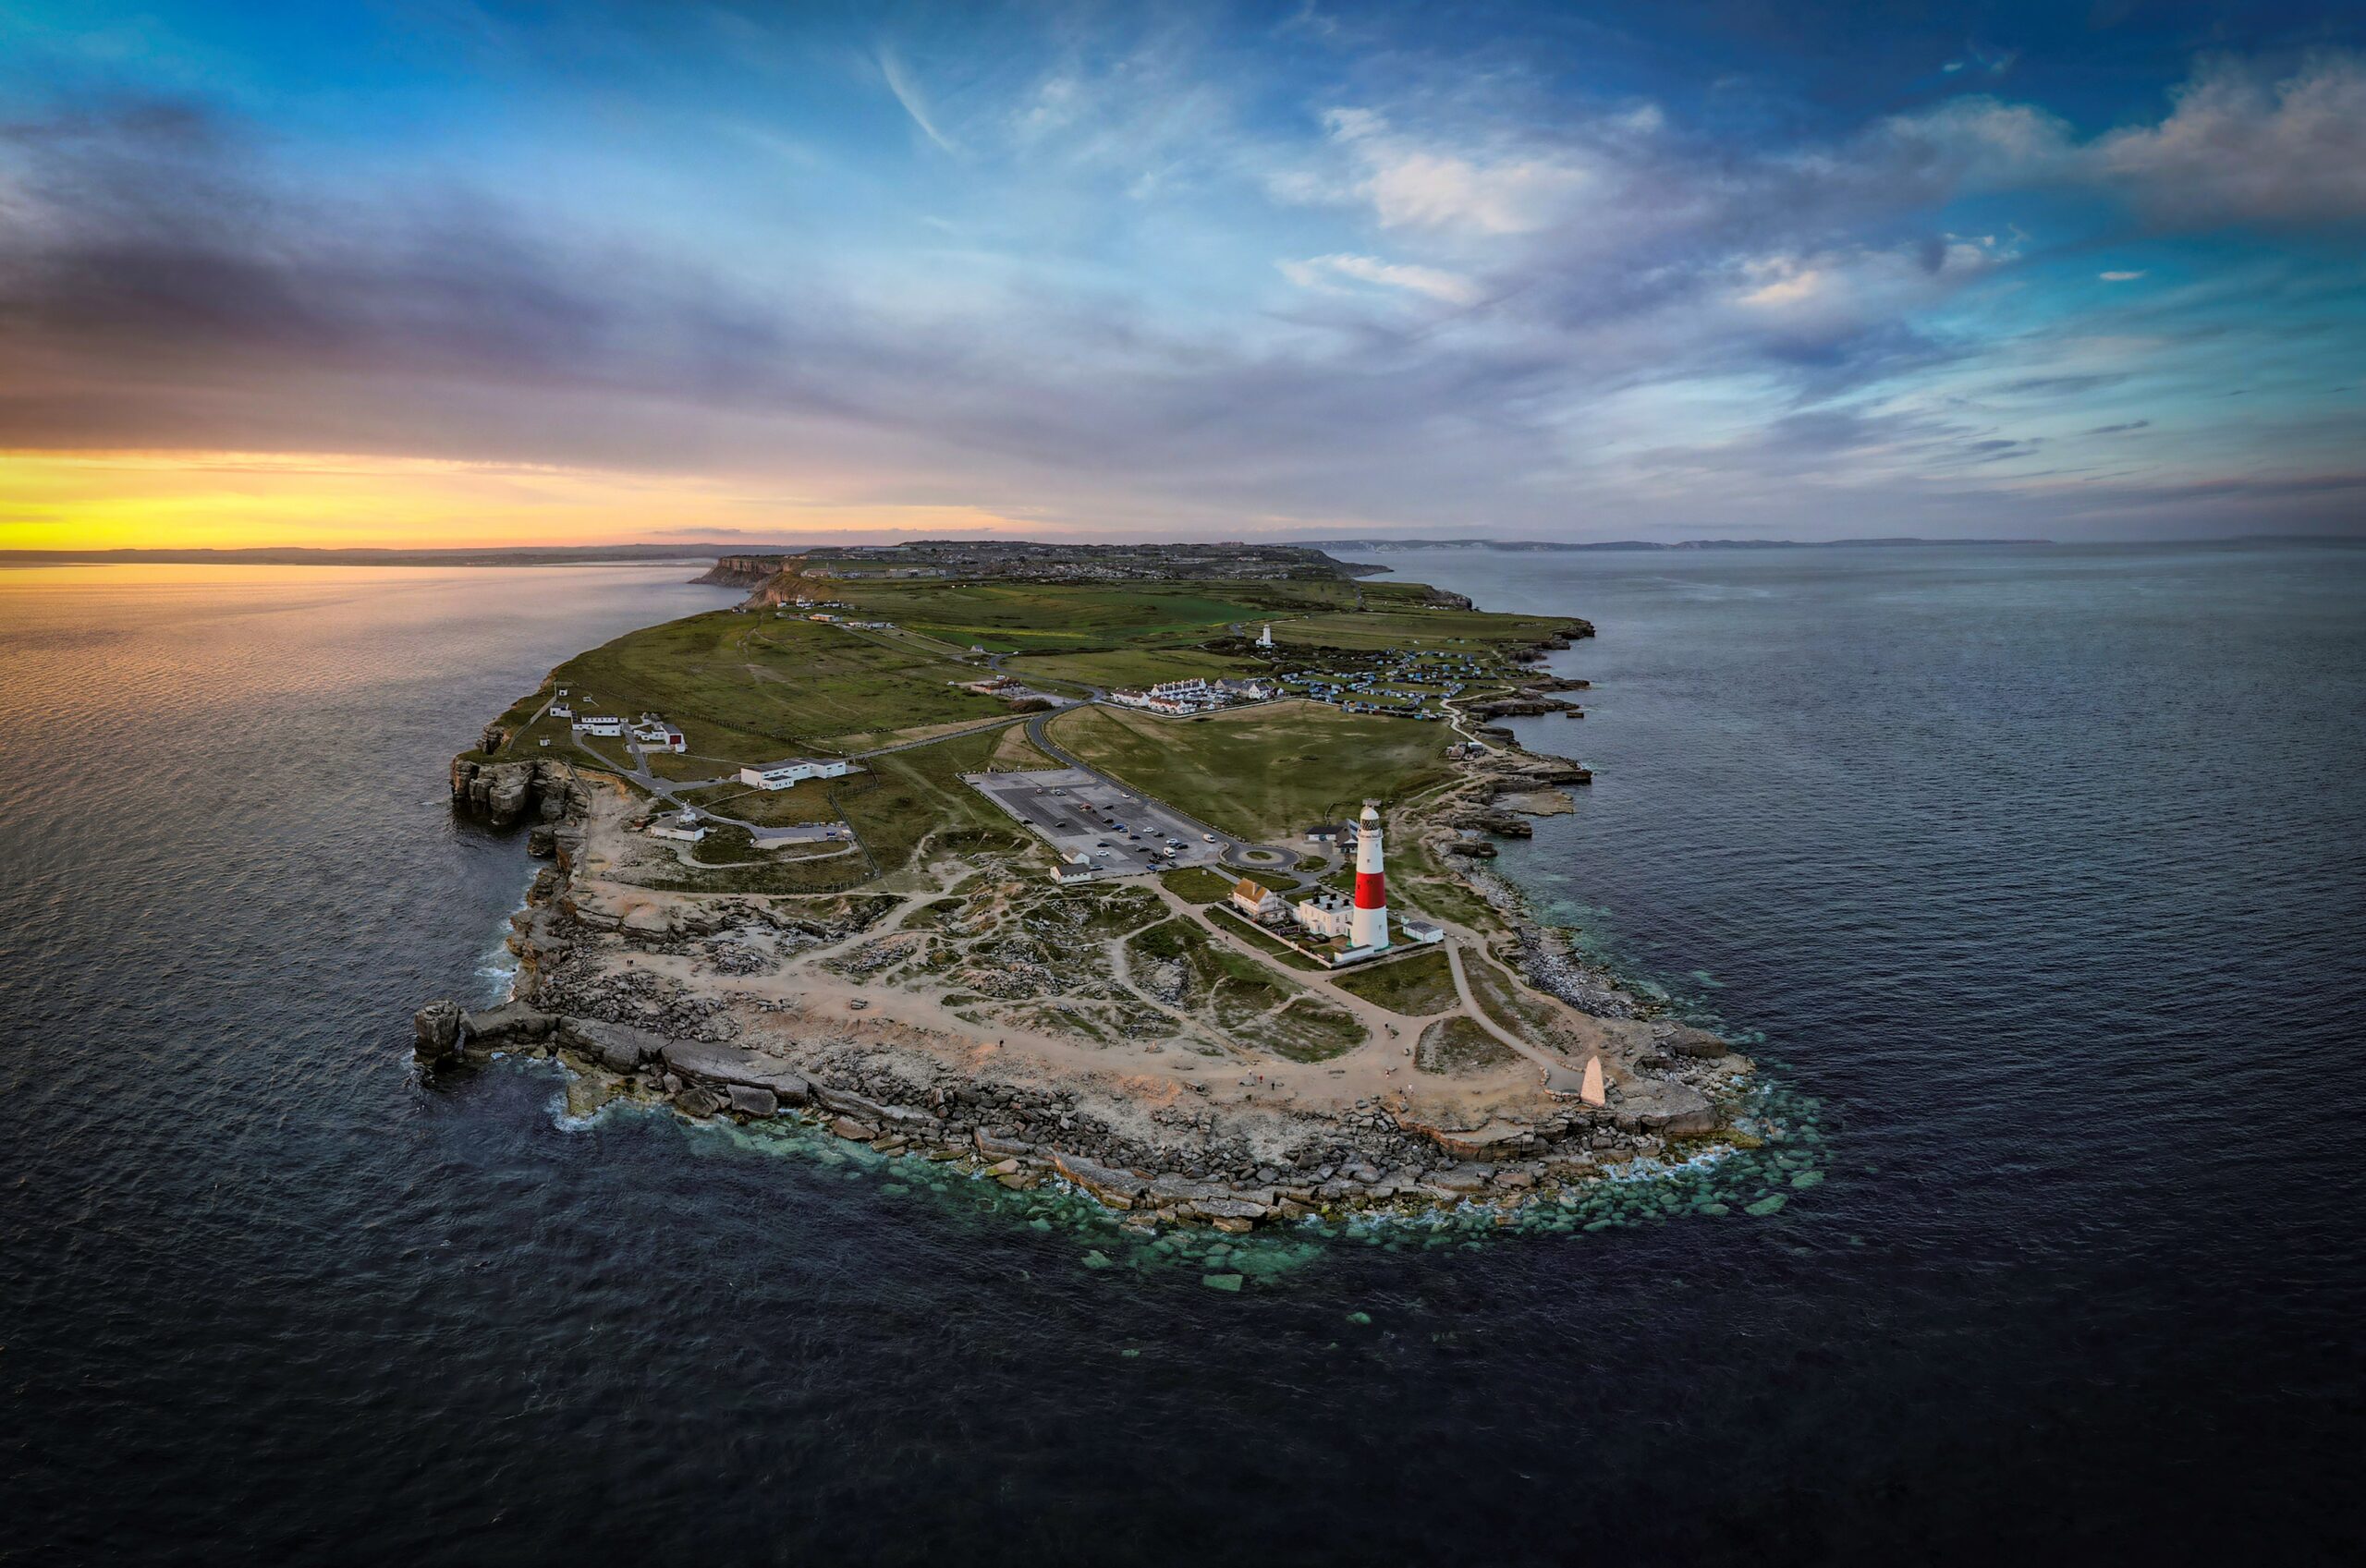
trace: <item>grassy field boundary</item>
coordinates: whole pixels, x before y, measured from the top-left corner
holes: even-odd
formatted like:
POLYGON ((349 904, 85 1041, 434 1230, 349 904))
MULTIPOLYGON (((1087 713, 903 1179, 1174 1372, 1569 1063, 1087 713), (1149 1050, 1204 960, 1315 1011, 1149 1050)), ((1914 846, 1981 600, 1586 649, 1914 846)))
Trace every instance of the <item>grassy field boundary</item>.
POLYGON ((1261 930, 1220 905, 1202 906, 1201 913, 1211 924, 1243 939, 1294 968, 1308 971, 1327 972, 1328 966, 1311 957, 1269 933, 1261 930))
POLYGON ((1460 1000, 1447 955, 1442 947, 1429 947, 1407 956, 1372 965, 1360 966, 1340 976, 1335 982, 1342 990, 1388 1010, 1409 1017, 1431 1015, 1458 1006, 1460 1000))

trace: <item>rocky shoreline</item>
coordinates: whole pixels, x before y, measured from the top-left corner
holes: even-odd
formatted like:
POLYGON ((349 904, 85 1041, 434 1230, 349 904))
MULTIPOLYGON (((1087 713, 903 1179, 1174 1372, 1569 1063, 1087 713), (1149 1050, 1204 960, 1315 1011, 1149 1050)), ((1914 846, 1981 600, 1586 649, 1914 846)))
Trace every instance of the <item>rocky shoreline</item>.
POLYGON ((1577 955, 1565 934, 1535 922, 1517 889, 1447 855, 1488 833, 1528 832, 1526 820, 1497 803, 1535 812, 1540 793, 1591 778, 1576 762, 1505 749, 1466 761, 1460 778, 1421 807, 1411 822, 1455 881, 1499 912, 1509 930, 1479 949, 1597 1022, 1618 1048, 1604 1105, 1534 1091, 1513 1108, 1460 1115, 1393 1090, 1330 1107, 1230 1100, 1187 1077, 1119 1094, 1098 1081, 1063 1082, 1036 1064, 1002 1062, 979 1040, 973 1061, 916 1049, 860 1016, 820 1018, 733 987, 732 973, 765 963, 759 950, 807 954, 860 942, 902 898, 725 897, 619 905, 597 886, 579 884, 579 860, 603 782, 552 760, 494 764, 456 758, 450 779, 455 805, 501 825, 535 818, 530 847, 555 861, 537 877, 508 941, 519 962, 514 1001, 473 1012, 447 1000, 421 1008, 414 1021, 417 1058, 429 1073, 506 1051, 563 1062, 591 1106, 623 1098, 697 1118, 797 1116, 883 1154, 927 1157, 1018 1190, 1061 1184, 1145 1223, 1201 1223, 1229 1231, 1360 1210, 1413 1211, 1475 1203, 1512 1208, 1599 1179, 1637 1160, 1679 1160, 1710 1147, 1751 1141, 1732 1126, 1753 1067, 1716 1036, 1670 1021, 1577 955), (695 986, 618 965, 636 956, 700 966, 695 986))

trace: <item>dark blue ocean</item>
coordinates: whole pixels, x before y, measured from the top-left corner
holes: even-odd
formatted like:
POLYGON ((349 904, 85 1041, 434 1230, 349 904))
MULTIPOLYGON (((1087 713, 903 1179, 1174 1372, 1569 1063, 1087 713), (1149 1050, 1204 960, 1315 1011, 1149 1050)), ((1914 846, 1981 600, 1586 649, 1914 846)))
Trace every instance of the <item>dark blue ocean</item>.
POLYGON ((510 1063, 423 1087, 409 1064, 409 1013, 432 996, 499 994, 501 927, 531 873, 522 842, 453 819, 444 768, 488 715, 578 648, 727 598, 666 568, 453 572, 92 568, 0 574, 0 1562, 2320 1562, 2356 1557, 2366 1426, 2366 1193, 2354 1124, 2366 1090, 2366 551, 2293 546, 1371 555, 1495 607, 1583 614, 1601 629, 1554 663, 1593 681, 1587 719, 1527 721, 1529 742, 1592 762, 1598 782, 1500 864, 1608 961, 1701 1018, 1749 1035, 1779 1091, 1821 1121, 1823 1179, 1781 1209, 1428 1251, 1339 1244, 1237 1296, 1206 1290, 1191 1270, 1088 1269, 1074 1235, 651 1113, 568 1121, 547 1074, 510 1063))

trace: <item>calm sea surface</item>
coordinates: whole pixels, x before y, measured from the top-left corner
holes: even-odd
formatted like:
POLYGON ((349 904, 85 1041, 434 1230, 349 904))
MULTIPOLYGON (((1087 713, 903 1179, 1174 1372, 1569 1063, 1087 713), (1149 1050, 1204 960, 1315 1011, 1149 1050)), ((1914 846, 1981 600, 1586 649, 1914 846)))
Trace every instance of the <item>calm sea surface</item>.
POLYGON ((1822 1110, 1823 1180, 1770 1217, 1699 1217, 1436 1252, 1341 1244, 1236 1297, 1203 1289, 1195 1271, 1088 1269, 1079 1239, 844 1167, 639 1112, 569 1123, 546 1072, 510 1063, 422 1088, 409 1063, 409 1014, 428 997, 498 995, 501 923, 531 875, 522 843, 453 820, 443 772, 481 723, 567 653, 635 626, 728 601, 668 568, 449 572, 115 568, 0 573, 0 1561, 361 1562, 1796 1562, 2355 1560, 2366 1426, 2366 1190, 2355 1127, 2366 1088, 2366 552, 2215 548, 1374 555, 1496 607, 1578 613, 1601 627, 1555 665, 1595 681, 1585 721, 1532 720, 1524 738, 1594 763, 1599 782, 1501 864, 1616 963, 1759 1047, 1787 1095, 1822 1110))

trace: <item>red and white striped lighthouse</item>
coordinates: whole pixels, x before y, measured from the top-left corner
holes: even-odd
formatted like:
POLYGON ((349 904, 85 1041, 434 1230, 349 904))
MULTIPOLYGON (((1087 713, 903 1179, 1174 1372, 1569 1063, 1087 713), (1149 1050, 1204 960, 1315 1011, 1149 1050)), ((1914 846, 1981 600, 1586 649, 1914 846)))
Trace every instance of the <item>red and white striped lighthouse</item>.
POLYGON ((1384 948, 1389 945, 1389 928, 1384 882, 1382 831, 1377 801, 1366 800, 1360 819, 1353 913, 1349 930, 1352 948, 1384 948))

